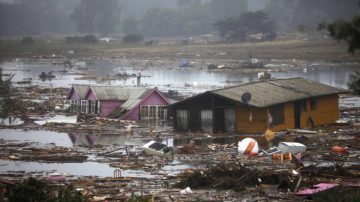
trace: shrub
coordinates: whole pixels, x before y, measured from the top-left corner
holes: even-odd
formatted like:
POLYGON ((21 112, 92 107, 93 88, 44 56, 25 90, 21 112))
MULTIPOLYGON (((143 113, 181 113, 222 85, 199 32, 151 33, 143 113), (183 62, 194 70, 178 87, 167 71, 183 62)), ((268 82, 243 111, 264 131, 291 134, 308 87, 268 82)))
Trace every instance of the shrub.
POLYGON ((97 40, 96 36, 92 35, 87 35, 83 37, 83 42, 86 43, 93 44, 97 42, 97 40))
POLYGON ((23 39, 22 37, 21 43, 24 44, 33 44, 34 42, 33 38, 31 37, 24 37, 23 39))
POLYGON ((131 34, 125 35, 123 38, 123 42, 126 43, 135 43, 140 42, 144 40, 144 36, 142 34, 138 33, 133 33, 131 34))

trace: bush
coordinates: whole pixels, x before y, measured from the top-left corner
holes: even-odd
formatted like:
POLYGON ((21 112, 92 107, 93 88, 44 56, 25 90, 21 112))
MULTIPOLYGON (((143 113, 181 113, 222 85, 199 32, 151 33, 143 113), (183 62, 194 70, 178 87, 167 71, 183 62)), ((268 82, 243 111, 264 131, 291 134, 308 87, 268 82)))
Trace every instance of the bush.
POLYGON ((9 197, 10 201, 15 202, 28 202, 26 201, 33 202, 37 201, 48 202, 86 202, 90 201, 88 197, 82 195, 80 192, 71 190, 69 187, 65 187, 57 188, 57 190, 50 186, 45 182, 30 177, 21 182, 16 184, 16 185, 13 189, 14 194, 9 197))
POLYGON ((24 37, 21 42, 23 44, 33 44, 34 42, 33 38, 31 37, 24 37))
POLYGON ((92 35, 87 35, 83 37, 83 42, 86 43, 93 44, 97 42, 97 40, 96 36, 92 35))
POLYGON ((65 40, 66 43, 81 43, 83 39, 81 38, 83 37, 78 36, 74 36, 72 37, 66 37, 65 40))
POLYGON ((138 33, 131 33, 133 34, 129 34, 123 37, 123 42, 126 43, 135 43, 140 42, 144 40, 144 36, 142 34, 138 33))
POLYGON ((75 36, 65 37, 65 42, 68 43, 83 43, 94 44, 98 41, 97 40, 96 36, 92 35, 87 35, 82 37, 80 36, 75 36))

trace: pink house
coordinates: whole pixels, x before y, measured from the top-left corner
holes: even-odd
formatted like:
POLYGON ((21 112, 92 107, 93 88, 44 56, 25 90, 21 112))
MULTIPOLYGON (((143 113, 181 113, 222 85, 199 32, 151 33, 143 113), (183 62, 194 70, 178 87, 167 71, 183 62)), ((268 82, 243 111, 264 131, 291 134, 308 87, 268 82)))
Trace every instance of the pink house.
POLYGON ((170 104, 169 100, 156 88, 151 89, 141 88, 128 88, 109 86, 90 86, 87 90, 83 99, 81 99, 81 107, 80 109, 81 113, 92 114, 105 117, 119 118, 129 120, 157 119, 161 120, 165 120, 167 116, 167 111, 165 107, 170 104))
POLYGON ((71 105, 71 110, 72 112, 76 112, 80 111, 81 104, 81 100, 84 100, 86 94, 90 86, 88 85, 82 85, 74 84, 69 90, 67 96, 67 100, 69 100, 71 105))

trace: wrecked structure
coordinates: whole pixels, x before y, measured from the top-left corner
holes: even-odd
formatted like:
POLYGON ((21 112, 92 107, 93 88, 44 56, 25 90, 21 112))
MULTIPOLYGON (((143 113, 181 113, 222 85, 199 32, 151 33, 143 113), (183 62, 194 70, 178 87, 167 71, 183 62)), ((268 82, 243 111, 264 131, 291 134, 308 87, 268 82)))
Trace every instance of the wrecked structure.
POLYGON ((348 93, 348 91, 343 89, 337 88, 317 82, 300 78, 292 78, 288 79, 275 79, 252 82, 217 90, 209 91, 176 103, 170 105, 173 112, 174 129, 181 131, 185 131, 189 130, 194 131, 219 132, 261 133, 269 129, 273 131, 279 131, 291 128, 303 128, 332 123, 336 121, 339 117, 339 94, 348 93))
POLYGON ((150 89, 144 88, 125 88, 117 86, 99 86, 73 85, 70 89, 67 98, 71 103, 73 111, 78 111, 85 114, 97 115, 101 117, 106 117, 119 118, 129 120, 142 120, 150 119, 167 120, 167 109, 164 108, 171 103, 157 88, 150 89))

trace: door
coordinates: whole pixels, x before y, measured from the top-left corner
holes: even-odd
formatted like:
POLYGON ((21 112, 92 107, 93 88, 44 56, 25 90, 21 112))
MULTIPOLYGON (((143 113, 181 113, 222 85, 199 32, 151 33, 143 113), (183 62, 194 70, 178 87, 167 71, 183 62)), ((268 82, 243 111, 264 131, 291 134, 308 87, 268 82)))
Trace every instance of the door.
POLYGON ((301 102, 295 102, 294 105, 294 127, 296 128, 300 128, 300 119, 301 113, 300 108, 301 102))
POLYGON ((214 109, 214 131, 216 132, 220 132, 220 131, 224 132, 225 130, 225 113, 223 108, 218 108, 214 109))
POLYGON ((225 128, 227 132, 235 132, 236 122, 236 110, 234 109, 225 109, 225 128))

